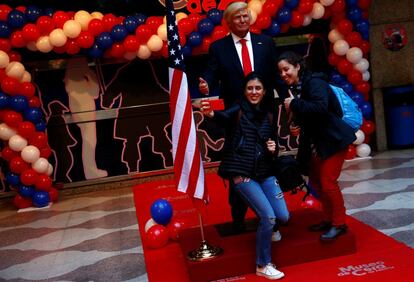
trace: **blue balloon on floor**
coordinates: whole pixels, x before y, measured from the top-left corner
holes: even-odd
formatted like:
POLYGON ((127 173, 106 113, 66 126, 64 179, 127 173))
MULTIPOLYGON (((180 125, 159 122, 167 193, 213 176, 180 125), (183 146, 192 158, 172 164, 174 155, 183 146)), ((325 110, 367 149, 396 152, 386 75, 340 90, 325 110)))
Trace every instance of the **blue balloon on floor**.
POLYGON ((151 206, 151 210, 150 208, 151 215, 154 221, 162 225, 167 225, 170 221, 172 217, 173 212, 171 204, 166 200, 164 199, 157 199, 151 206))
POLYGON ((18 191, 21 196, 25 198, 32 198, 32 197, 35 192, 35 188, 32 186, 20 185, 18 191))
POLYGON ((44 207, 48 205, 50 201, 50 197, 48 192, 42 191, 38 191, 33 194, 32 201, 34 205, 35 206, 41 208, 39 207, 44 207))

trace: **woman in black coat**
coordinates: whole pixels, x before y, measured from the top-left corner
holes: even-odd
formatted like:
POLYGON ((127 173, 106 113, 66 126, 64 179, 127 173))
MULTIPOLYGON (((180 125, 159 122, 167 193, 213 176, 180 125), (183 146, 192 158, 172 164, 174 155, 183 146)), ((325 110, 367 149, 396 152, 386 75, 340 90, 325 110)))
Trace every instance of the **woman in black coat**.
POLYGON ((339 103, 323 74, 310 72, 305 69, 302 57, 295 53, 289 51, 281 54, 278 60, 278 66, 281 77, 289 88, 289 96, 284 101, 284 106, 291 116, 290 127, 292 134, 300 134, 299 141, 298 160, 303 167, 307 167, 311 185, 315 188, 320 197, 323 213, 323 219, 320 223, 310 226, 311 231, 326 231, 320 236, 321 240, 332 240, 347 231, 345 220, 346 215, 343 197, 338 184, 338 180, 347 152, 347 147, 355 141, 356 137, 352 128, 342 120, 342 111, 339 103))

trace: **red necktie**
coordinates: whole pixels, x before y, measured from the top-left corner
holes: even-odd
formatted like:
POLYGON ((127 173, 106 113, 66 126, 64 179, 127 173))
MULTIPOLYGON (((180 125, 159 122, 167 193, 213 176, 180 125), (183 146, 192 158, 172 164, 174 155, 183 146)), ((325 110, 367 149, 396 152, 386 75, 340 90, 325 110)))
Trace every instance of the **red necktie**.
POLYGON ((239 42, 241 43, 242 47, 241 54, 242 52, 242 58, 243 68, 244 74, 245 76, 251 72, 252 72, 252 68, 249 54, 248 49, 246 43, 246 39, 240 39, 239 42))

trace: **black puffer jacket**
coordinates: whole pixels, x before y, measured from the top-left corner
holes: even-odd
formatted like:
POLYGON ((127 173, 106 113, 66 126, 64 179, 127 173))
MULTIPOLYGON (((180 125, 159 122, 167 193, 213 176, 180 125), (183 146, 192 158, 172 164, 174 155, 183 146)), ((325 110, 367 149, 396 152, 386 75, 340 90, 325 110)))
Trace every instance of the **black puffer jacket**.
POLYGON ((271 168, 271 163, 273 156, 267 149, 266 141, 270 138, 275 140, 273 134, 270 115, 267 111, 252 107, 246 100, 242 99, 241 104, 236 104, 225 111, 215 112, 215 119, 223 125, 226 123, 231 129, 226 130, 226 138, 223 150, 223 156, 218 172, 221 177, 226 178, 230 178, 236 176, 243 176, 253 178, 257 178, 266 177, 272 175, 271 168))

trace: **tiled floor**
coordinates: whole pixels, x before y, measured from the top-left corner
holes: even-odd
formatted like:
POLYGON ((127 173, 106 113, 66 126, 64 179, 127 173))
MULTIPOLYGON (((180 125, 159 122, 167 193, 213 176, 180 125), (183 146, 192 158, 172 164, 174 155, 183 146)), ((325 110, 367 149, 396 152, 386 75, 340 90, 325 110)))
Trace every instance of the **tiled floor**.
MULTIPOLYGON (((144 259, 139 235, 132 194, 130 189, 120 189, 109 191, 97 192, 69 197, 55 204, 51 208, 21 213, 17 213, 12 207, 0 209, 0 280, 17 281, 147 281, 144 259)), ((377 154, 373 159, 355 160, 346 163, 340 179, 349 215, 367 223, 382 232, 414 248, 414 149, 400 151, 389 151, 377 154)))

